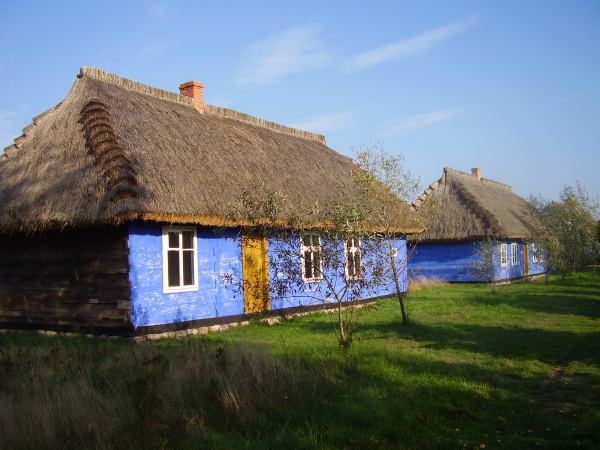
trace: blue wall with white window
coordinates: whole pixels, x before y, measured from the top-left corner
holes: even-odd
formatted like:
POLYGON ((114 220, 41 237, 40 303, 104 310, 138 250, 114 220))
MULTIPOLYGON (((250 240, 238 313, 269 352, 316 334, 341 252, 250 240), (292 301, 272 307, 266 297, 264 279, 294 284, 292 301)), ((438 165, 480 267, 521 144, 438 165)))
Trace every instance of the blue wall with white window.
POLYGON ((239 279, 242 273, 241 264, 241 251, 235 240, 236 232, 232 230, 225 236, 217 235, 210 228, 197 227, 198 291, 163 294, 163 269, 162 224, 134 221, 129 225, 130 275, 132 290, 132 321, 135 327, 243 314, 244 310, 243 295, 234 296, 233 290, 226 287, 221 275, 230 274, 239 279))
MULTIPOLYGON (((164 293, 163 280, 163 225, 150 222, 134 221, 129 224, 129 249, 130 277, 132 293, 132 322, 135 327, 157 325, 203 319, 207 319, 244 314, 244 299, 243 292, 236 292, 236 287, 225 282, 224 278, 230 278, 234 283, 242 281, 242 260, 238 237, 238 230, 231 230, 219 235, 207 227, 196 227, 197 235, 197 249, 198 289, 193 291, 164 293)), ((278 299, 271 298, 271 310, 310 305, 320 303, 307 295, 289 295, 284 298, 278 299)), ((403 239, 397 241, 395 245, 398 250, 397 259, 400 265, 406 262, 406 243, 403 239)), ((391 281, 389 286, 380 289, 372 296, 383 296, 394 292, 394 287, 391 281)), ((407 287, 407 270, 401 272, 401 285, 405 292, 407 287)), ((297 270, 301 271, 300 259, 298 258, 297 270)), ((270 273, 270 277, 278 275, 270 273)))
MULTIPOLYGON (((470 282, 475 281, 466 273, 466 269, 469 265, 470 260, 475 257, 476 246, 474 241, 467 241, 463 242, 431 243, 421 243, 417 245, 409 262, 409 270, 414 277, 436 278, 450 282, 470 282)), ((529 263, 529 276, 543 273, 544 269, 542 264, 534 262, 531 244, 526 244, 519 240, 501 240, 498 245, 506 244, 507 252, 507 264, 504 266, 498 265, 496 275, 498 280, 508 280, 524 277, 524 258, 523 245, 529 245, 528 259, 529 263), (513 243, 516 244, 516 264, 513 264, 513 243)))
MULTIPOLYGON (((303 287, 306 292, 286 295, 281 298, 276 298, 272 295, 270 301, 272 310, 293 307, 304 306, 322 303, 334 303, 335 300, 332 296, 324 301, 314 300, 317 295, 326 292, 326 284, 323 280, 322 282, 315 282, 305 283, 303 287)), ((407 253, 406 238, 394 240, 393 246, 397 249, 396 261, 400 272, 399 279, 402 292, 406 292, 408 285, 408 271, 406 268, 407 253)), ((395 294, 395 285, 391 277, 387 286, 380 286, 375 290, 368 293, 367 297, 372 298, 385 296, 395 294)), ((275 246, 272 239, 269 242, 270 258, 276 258, 276 252, 272 251, 275 246)), ((364 246, 361 250, 362 265, 368 264, 369 255, 363 252, 364 246)), ((344 283, 343 280, 336 281, 336 277, 330 273, 330 278, 338 288, 344 283)), ((340 243, 340 256, 344 259, 344 243, 340 243)), ((273 285, 273 277, 283 276, 283 274, 278 274, 270 273, 271 285, 273 285)), ((299 256, 295 264, 301 271, 301 260, 299 256)), ((300 241, 298 238, 297 243, 298 248, 300 248, 300 241)), ((348 296, 344 299, 348 301, 348 296)))

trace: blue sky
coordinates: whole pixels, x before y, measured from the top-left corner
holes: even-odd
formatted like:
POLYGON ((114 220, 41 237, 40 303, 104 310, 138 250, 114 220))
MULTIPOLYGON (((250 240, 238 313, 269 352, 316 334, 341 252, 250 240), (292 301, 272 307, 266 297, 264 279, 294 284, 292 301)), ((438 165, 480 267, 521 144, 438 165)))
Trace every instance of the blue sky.
POLYGON ((358 147, 379 141, 390 154, 403 154, 405 166, 426 185, 440 178, 444 166, 469 172, 472 167, 481 167, 483 177, 507 183, 523 198, 535 193, 555 199, 564 186, 579 180, 594 195, 600 195, 600 1, 400 1, 182 1, 24 1, 0 3, 0 149, 11 144, 33 117, 60 102, 66 95, 81 66, 91 66, 176 93, 181 83, 197 79, 205 84, 205 101, 290 126, 324 134, 330 147, 351 157, 358 147))

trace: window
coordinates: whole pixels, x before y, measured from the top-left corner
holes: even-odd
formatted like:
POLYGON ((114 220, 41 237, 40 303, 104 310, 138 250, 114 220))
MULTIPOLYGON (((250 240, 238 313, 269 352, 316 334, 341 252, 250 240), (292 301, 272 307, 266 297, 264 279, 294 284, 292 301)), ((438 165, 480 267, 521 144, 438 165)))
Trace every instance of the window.
POLYGON ((178 292, 193 291, 198 289, 197 248, 196 227, 167 227, 166 225, 163 229, 163 288, 164 292, 178 292))
POLYGON ((507 252, 507 244, 501 244, 500 249, 500 253, 501 265, 502 267, 506 267, 508 263, 507 252))
POLYGON ((511 265, 516 266, 518 263, 517 244, 518 243, 511 243, 511 265))
POLYGON ((532 258, 533 262, 544 262, 544 254, 543 249, 541 246, 537 245, 537 247, 533 242, 532 247, 532 258))
POLYGON ((361 278, 361 256, 360 243, 359 239, 355 238, 351 238, 347 240, 346 245, 345 251, 346 255, 346 278, 350 280, 357 279, 361 278))
POLYGON ((315 234, 308 234, 301 237, 302 270, 302 274, 304 281, 310 282, 317 281, 321 281, 322 278, 321 273, 322 268, 320 236, 315 234))

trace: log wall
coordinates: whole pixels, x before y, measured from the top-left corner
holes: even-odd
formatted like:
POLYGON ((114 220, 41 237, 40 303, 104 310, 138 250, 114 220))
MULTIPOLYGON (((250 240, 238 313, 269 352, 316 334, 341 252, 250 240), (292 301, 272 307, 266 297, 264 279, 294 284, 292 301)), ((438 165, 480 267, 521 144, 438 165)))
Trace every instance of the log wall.
POLYGON ((103 227, 83 229, 67 229, 29 236, 22 234, 0 235, 0 328, 46 329, 72 331, 76 329, 96 331, 103 334, 121 334, 131 329, 131 287, 129 278, 128 243, 128 227, 103 227))

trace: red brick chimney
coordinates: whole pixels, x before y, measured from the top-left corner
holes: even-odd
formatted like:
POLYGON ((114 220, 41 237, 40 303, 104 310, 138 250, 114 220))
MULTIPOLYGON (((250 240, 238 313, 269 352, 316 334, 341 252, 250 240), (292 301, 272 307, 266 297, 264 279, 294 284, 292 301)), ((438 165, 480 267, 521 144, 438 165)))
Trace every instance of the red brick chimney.
POLYGON ((472 168, 471 171, 473 176, 476 177, 480 183, 482 179, 481 174, 481 169, 479 168, 472 168))
POLYGON ((194 99, 195 105, 196 110, 203 114, 204 114, 203 88, 203 84, 197 81, 189 81, 191 82, 184 83, 179 86, 180 94, 186 96, 190 97, 194 99))

